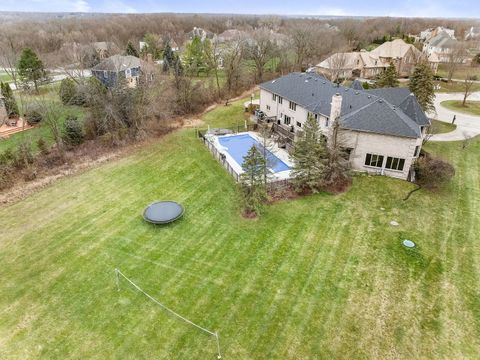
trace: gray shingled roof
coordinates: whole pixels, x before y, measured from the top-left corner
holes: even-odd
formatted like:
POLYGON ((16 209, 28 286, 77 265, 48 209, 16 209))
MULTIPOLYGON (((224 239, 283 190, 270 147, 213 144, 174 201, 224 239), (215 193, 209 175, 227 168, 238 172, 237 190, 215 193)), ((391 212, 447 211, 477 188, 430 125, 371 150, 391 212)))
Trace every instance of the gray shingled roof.
POLYGON ((369 89, 365 91, 376 96, 380 97, 384 99, 393 105, 398 106, 412 93, 408 88, 402 88, 396 87, 398 88, 387 88, 369 89))
POLYGON ((423 111, 414 94, 411 93, 399 106, 403 112, 416 122, 420 126, 430 125, 430 121, 423 111))
POLYGON ((141 67, 142 60, 134 56, 130 56, 114 55, 104 60, 91 69, 93 70, 106 71, 113 71, 117 72, 132 68, 141 67))
POLYGON ((336 85, 317 74, 311 73, 292 73, 277 79, 260 84, 260 88, 276 94, 296 103, 313 113, 321 114, 328 117, 330 113, 332 96, 338 93, 342 96, 341 122, 342 128, 361 131, 390 135, 417 138, 421 136, 419 125, 416 121, 422 118, 412 103, 405 103, 404 107, 417 118, 415 119, 405 113, 399 105, 411 94, 408 89, 393 88, 389 89, 378 89, 371 91, 357 90, 336 85))
POLYGON ((380 98, 376 98, 374 102, 354 112, 340 118, 342 128, 359 131, 377 133, 388 135, 417 138, 421 136, 419 126, 400 109, 380 98))

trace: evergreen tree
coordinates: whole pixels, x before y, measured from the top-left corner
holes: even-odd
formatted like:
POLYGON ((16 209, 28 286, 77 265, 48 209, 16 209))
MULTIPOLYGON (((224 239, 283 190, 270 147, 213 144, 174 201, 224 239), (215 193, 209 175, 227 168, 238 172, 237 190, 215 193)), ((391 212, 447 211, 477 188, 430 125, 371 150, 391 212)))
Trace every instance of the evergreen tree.
POLYGON ((298 191, 308 190, 314 192, 318 192, 322 184, 324 173, 326 149, 325 140, 320 131, 318 123, 313 116, 309 116, 303 128, 303 130, 296 141, 292 157, 294 164, 292 171, 292 183, 298 191))
POLYGON ((30 48, 26 48, 22 51, 18 66, 18 72, 23 82, 33 81, 35 89, 38 93, 38 81, 45 77, 45 71, 43 63, 38 57, 36 53, 30 48))
POLYGON ((76 95, 76 86, 75 82, 71 79, 67 78, 62 80, 60 85, 59 94, 61 100, 64 105, 72 104, 72 101, 76 95))
POLYGON ((201 40, 199 36, 194 36, 191 42, 187 44, 185 51, 184 58, 184 62, 186 66, 187 70, 190 74, 198 76, 200 72, 204 69, 205 65, 204 62, 204 58, 203 45, 201 40))
POLYGON ((398 75, 395 65, 392 60, 391 62, 390 60, 390 65, 379 75, 376 82, 376 86, 380 88, 389 87, 397 87, 399 86, 398 75))
POLYGON ((245 157, 242 166, 244 173, 241 174, 240 179, 241 193, 242 191, 244 211, 248 214, 258 214, 261 210, 263 202, 266 200, 267 196, 266 187, 264 181, 264 172, 267 165, 265 159, 262 155, 261 151, 254 144, 250 149, 245 157))
POLYGON ((428 63, 424 62, 420 62, 415 68, 413 74, 410 79, 410 83, 409 88, 415 95, 419 104, 421 105, 422 109, 426 112, 434 110, 434 101, 435 97, 434 88, 433 73, 428 63))
POLYGON ((83 126, 76 116, 67 116, 63 125, 62 138, 63 142, 68 145, 73 146, 79 145, 83 142, 84 138, 83 126))
POLYGON ((3 97, 4 97, 5 107, 7 114, 9 118, 18 117, 19 115, 19 111, 17 103, 14 97, 13 92, 10 87, 11 86, 7 83, 2 83, 4 82, 0 83, 0 92, 3 97))
POLYGON ((170 69, 170 68, 174 67, 175 58, 175 54, 172 49, 168 41, 163 52, 163 71, 167 73, 170 69))
POLYGON ((125 52, 127 56, 128 55, 138 57, 139 57, 139 54, 137 50, 134 46, 131 41, 128 41, 125 52))

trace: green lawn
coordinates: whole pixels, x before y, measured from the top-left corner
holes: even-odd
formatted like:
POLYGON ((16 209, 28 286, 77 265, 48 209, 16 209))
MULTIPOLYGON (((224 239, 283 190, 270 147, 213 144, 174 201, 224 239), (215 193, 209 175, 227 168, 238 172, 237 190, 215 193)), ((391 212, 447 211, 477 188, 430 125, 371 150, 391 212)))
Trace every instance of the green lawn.
MULTIPOLYGON (((445 93, 454 92, 464 92, 465 90, 465 86, 463 82, 455 82, 453 81, 448 83, 446 82, 439 81, 435 81, 435 84, 440 86, 440 89, 435 91, 438 92, 447 92, 445 93)), ((472 85, 472 91, 480 91, 480 84, 476 83, 472 85)))
POLYGON ((458 100, 449 100, 441 102, 441 105, 451 110, 471 115, 475 115, 480 116, 480 101, 467 101, 466 106, 462 106, 462 101, 458 100))
POLYGON ((0 71, 0 82, 10 82, 12 80, 11 76, 6 73, 2 71, 0 71))
MULTIPOLYGON (((0 209, 0 310, 0 358, 5 359, 93 359, 155 358, 160 359, 214 359, 216 346, 212 338, 175 319, 122 281, 120 293, 116 290, 114 272, 116 266, 148 292, 183 315, 209 329, 218 330, 225 359, 421 358, 476 358, 480 351, 480 246, 480 140, 473 141, 464 151, 461 143, 429 144, 428 150, 451 160, 458 170, 453 182, 445 191, 434 194, 421 190, 404 203, 403 198, 414 185, 385 177, 356 177, 350 192, 336 196, 321 194, 269 205, 260 219, 242 220, 235 183, 190 130, 177 131, 129 156, 57 182, 23 201, 0 209), (145 205, 157 199, 176 199, 186 206, 185 218, 169 226, 157 227, 145 223, 140 216, 145 205), (419 246, 413 251, 401 247, 402 239, 413 239, 419 246), (391 219, 400 222, 400 227, 390 227, 391 219)), ((204 118, 224 127, 233 124, 226 109, 220 108, 221 117, 210 114, 204 118)))
POLYGON ((432 133, 434 134, 447 133, 455 130, 457 126, 457 125, 437 120, 432 120, 432 133))
MULTIPOLYGON (((455 70, 453 77, 455 79, 459 79, 463 80, 468 76, 477 76, 480 81, 480 66, 477 66, 473 67, 469 65, 458 65, 455 70)), ((448 74, 448 65, 446 64, 439 64, 438 70, 436 75, 440 76, 441 77, 447 78, 448 74)))

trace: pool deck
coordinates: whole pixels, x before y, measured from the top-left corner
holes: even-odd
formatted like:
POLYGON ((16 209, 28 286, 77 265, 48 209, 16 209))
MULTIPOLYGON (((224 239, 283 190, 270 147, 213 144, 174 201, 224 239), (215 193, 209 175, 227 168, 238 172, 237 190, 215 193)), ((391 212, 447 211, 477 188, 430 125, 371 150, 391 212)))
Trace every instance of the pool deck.
MULTIPOLYGON (((240 164, 231 156, 226 148, 220 144, 219 139, 220 138, 230 137, 235 136, 248 134, 258 142, 261 144, 262 142, 261 138, 258 133, 250 131, 234 134, 224 135, 220 136, 212 135, 207 135, 205 136, 215 147, 221 154, 225 156, 225 160, 229 163, 230 167, 239 175, 244 172, 240 164)), ((269 149, 273 155, 274 155, 280 160, 285 163, 288 167, 292 168, 293 164, 287 151, 278 147, 278 146, 274 141, 271 149, 269 149)), ((286 180, 290 178, 290 174, 291 170, 287 170, 275 173, 272 173, 271 180, 272 181, 286 180)))

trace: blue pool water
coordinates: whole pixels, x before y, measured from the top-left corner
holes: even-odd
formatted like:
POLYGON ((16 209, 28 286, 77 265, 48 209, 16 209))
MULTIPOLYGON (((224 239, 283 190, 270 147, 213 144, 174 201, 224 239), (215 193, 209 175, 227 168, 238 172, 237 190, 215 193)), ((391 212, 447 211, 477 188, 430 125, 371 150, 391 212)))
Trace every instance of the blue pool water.
MULTIPOLYGON (((240 134, 242 135, 237 135, 221 137, 218 138, 219 142, 240 166, 241 166, 247 153, 253 145, 257 146, 260 149, 264 148, 258 141, 248 134, 240 134)), ((290 170, 290 167, 281 160, 271 152, 267 150, 268 165, 269 165, 274 173, 290 170)))

